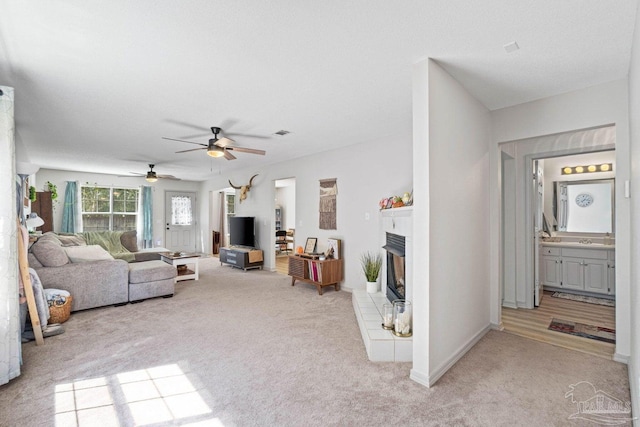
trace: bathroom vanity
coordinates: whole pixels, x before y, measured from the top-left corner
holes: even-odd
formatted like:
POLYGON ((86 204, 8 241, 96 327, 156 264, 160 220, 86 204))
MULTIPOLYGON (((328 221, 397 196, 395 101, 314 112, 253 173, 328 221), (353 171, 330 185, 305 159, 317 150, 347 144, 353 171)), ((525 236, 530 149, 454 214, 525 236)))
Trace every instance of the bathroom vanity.
POLYGON ((540 280, 545 290, 566 291, 574 293, 608 295, 613 296, 615 292, 615 246, 595 243, 563 242, 541 242, 540 247, 540 280))

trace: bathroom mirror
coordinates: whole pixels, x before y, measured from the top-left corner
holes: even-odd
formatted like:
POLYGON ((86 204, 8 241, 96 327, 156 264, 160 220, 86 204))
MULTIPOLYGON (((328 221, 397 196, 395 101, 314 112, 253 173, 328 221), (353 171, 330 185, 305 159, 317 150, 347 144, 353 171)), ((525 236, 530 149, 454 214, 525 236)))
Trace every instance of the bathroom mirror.
POLYGON ((614 233, 614 191, 615 183, 614 179, 604 179, 600 180, 566 181, 554 182, 554 202, 553 211, 557 224, 557 231, 566 232, 597 233, 614 233))

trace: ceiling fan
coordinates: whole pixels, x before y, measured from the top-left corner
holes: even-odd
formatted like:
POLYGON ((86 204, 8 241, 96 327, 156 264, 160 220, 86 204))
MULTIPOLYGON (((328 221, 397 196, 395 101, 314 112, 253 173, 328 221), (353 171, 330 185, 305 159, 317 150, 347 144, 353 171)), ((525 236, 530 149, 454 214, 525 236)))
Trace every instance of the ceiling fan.
POLYGON ((202 146, 203 147, 175 152, 177 153, 181 153, 199 150, 206 150, 208 155, 212 157, 224 157, 228 160, 233 160, 237 158, 229 151, 234 151, 261 155, 265 155, 267 153, 263 150, 235 146, 231 146, 235 141, 226 137, 218 138, 218 134, 222 131, 220 127, 210 127, 212 133, 215 136, 209 140, 208 144, 200 143, 178 139, 163 137, 163 139, 168 140, 188 143, 202 146))
MULTIPOLYGON (((159 179, 180 180, 180 178, 177 178, 172 175, 158 175, 153 169, 155 165, 153 164, 149 164, 149 166, 150 170, 145 174, 138 173, 132 172, 130 173, 132 174, 145 177, 146 181, 151 182, 155 182, 159 179)), ((128 175, 123 175, 120 177, 128 177, 128 175)))

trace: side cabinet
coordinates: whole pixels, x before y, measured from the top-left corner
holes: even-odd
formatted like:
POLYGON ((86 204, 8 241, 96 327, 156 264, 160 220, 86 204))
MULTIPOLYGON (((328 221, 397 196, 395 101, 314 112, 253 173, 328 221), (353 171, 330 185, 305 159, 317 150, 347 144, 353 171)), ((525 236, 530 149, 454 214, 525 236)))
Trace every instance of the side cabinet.
POLYGON ((245 270, 257 268, 262 269, 263 263, 263 254, 261 250, 238 249, 234 248, 220 248, 220 264, 226 264, 245 270), (256 255, 255 259, 252 258, 256 255))

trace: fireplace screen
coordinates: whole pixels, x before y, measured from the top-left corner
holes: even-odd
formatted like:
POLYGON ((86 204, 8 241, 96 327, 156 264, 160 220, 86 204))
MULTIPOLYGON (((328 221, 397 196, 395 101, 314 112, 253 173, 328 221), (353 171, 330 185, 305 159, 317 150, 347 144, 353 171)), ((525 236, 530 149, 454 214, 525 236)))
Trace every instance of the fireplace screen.
POLYGON ((384 248, 387 252, 387 296, 390 301, 398 299, 405 299, 405 239, 403 236, 387 233, 386 244, 384 248))

